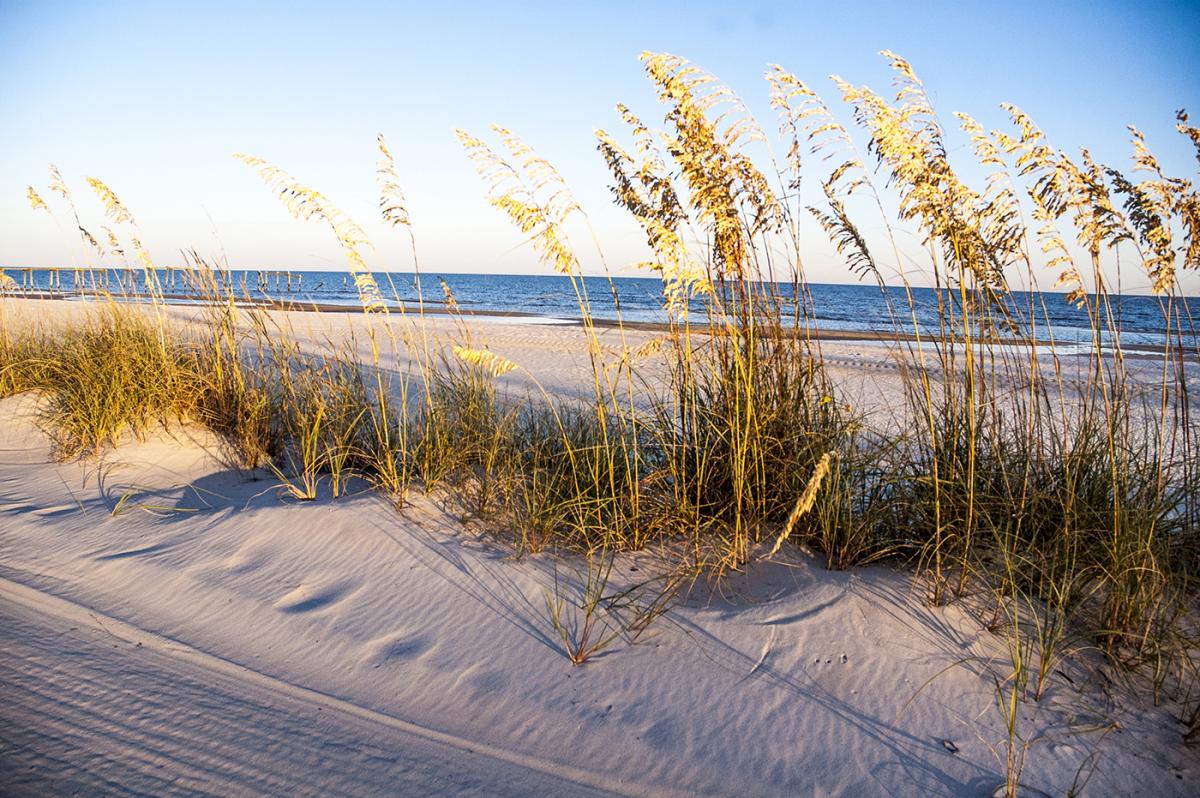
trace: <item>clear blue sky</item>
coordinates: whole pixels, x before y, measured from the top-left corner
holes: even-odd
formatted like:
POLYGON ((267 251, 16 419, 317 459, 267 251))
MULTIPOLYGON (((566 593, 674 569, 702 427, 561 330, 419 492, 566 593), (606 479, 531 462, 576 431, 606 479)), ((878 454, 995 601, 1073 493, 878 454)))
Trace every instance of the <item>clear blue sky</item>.
MULTIPOLYGON (((636 56, 644 49, 675 52, 703 65, 738 90, 772 130, 762 70, 777 61, 822 91, 836 109, 829 73, 884 91, 892 77, 877 51, 888 47, 907 57, 922 75, 942 113, 966 110, 991 127, 1005 122, 997 103, 1012 100, 1033 115, 1058 147, 1088 146, 1099 160, 1124 165, 1129 151, 1124 125, 1137 123, 1168 167, 1194 178, 1197 164, 1173 129, 1175 108, 1188 107, 1200 118, 1200 4, 1184 2, 836 3, 415 3, 53 3, 0 2, 0 265, 47 265, 73 260, 79 251, 70 230, 30 211, 23 196, 27 182, 45 192, 46 164, 57 163, 76 192, 88 226, 99 227, 100 209, 82 179, 93 174, 109 183, 134 212, 159 262, 174 262, 181 247, 212 254, 223 246, 233 267, 343 268, 335 243, 321 229, 292 221, 247 168, 228 157, 236 150, 261 155, 319 189, 366 225, 377 245, 373 266, 408 269, 400 241, 375 223, 374 134, 385 132, 398 159, 426 271, 541 271, 519 236, 485 203, 483 188, 450 131, 457 125, 481 134, 493 120, 514 129, 562 170, 587 208, 614 267, 643 257, 637 231, 611 205, 604 168, 594 149, 594 127, 619 128, 612 105, 623 100, 649 120, 662 116, 636 56)), ((840 264, 814 241, 813 279, 848 280, 840 264)))

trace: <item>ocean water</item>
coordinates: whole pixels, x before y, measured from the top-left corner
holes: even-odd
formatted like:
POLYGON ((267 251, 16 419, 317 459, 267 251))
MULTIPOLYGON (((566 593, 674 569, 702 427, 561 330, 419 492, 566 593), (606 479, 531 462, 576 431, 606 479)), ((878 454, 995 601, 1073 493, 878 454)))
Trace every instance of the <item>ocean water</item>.
MULTIPOLYGON (((572 320, 581 317, 579 301, 569 279, 560 275, 422 274, 419 280, 411 273, 375 273, 388 304, 415 303, 421 296, 429 304, 443 303, 442 279, 446 282, 461 307, 478 313, 519 313, 546 320, 572 320)), ((813 284, 809 286, 814 324, 819 329, 881 333, 912 329, 912 320, 903 290, 891 287, 886 294, 875 284, 813 284), (889 312, 889 300, 896 313, 889 312)), ((253 299, 285 300, 355 307, 360 303, 352 278, 344 271, 294 272, 290 291, 282 273, 233 270, 230 274, 233 287, 253 299)), ((588 278, 582 280, 593 318, 657 323, 666 321, 659 278, 588 278)), ((1038 338, 1052 334, 1056 341, 1066 344, 1091 340, 1086 313, 1067 303, 1062 293, 1013 293, 1012 302, 1027 313, 1031 305, 1038 309, 1038 338)), ((1167 332, 1162 305, 1158 298, 1139 295, 1114 296, 1111 313, 1119 320, 1124 345, 1156 346, 1163 343, 1167 332)), ((937 330, 939 292, 928 288, 913 288, 912 294, 917 322, 925 332, 937 330)), ((49 270, 32 271, 32 289, 43 291, 58 290, 68 296, 77 295, 70 272, 60 272, 61 289, 53 288, 49 270)), ((1200 297, 1189 297, 1181 308, 1188 343, 1196 344, 1196 328, 1188 319, 1200 324, 1200 297)), ((181 271, 172 279, 163 274, 164 292, 175 301, 187 301, 196 294, 188 288, 181 271)), ((114 271, 108 273, 109 289, 115 293, 132 284, 134 293, 140 284, 140 274, 114 271)), ((22 284, 27 278, 23 270, 9 270, 9 275, 22 284)), ((695 300, 692 311, 703 319, 703 307, 695 300)), ((790 297, 791 286, 780 286, 780 293, 790 297)))

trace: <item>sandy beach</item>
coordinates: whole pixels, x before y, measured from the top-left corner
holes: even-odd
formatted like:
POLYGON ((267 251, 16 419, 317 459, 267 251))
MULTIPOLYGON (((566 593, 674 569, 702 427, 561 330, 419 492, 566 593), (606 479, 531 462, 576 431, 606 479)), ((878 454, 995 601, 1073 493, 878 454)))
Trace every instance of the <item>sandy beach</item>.
MULTIPOLYGON (((518 556, 443 494, 417 495, 401 510, 364 486, 306 503, 289 499, 267 472, 231 468, 212 432, 187 425, 159 428, 88 458, 60 462, 36 419, 40 400, 27 393, 0 402, 0 779, 7 795, 139 793, 144 794, 820 795, 987 796, 1003 783, 1003 728, 995 687, 1011 669, 1011 652, 969 601, 931 608, 913 572, 885 564, 834 572, 799 548, 755 560, 716 583, 701 579, 635 641, 624 636, 579 668, 568 663, 546 611, 550 597, 582 591, 581 561, 546 554, 518 556)), ((1091 795, 1190 795, 1200 768, 1169 702, 1155 708, 1134 675, 1118 674, 1081 646, 1060 662, 1041 701, 1022 703, 1020 725, 1030 744, 1022 782, 1035 794, 1063 795, 1083 783, 1091 795)), ((510 389, 578 395, 589 371, 580 328, 498 320, 471 322, 472 336, 523 367, 507 377, 510 389)), ((883 409, 899 400, 899 377, 883 343, 839 342, 825 345, 830 374, 865 405, 883 409)), ((313 350, 345 338, 349 327, 373 323, 360 314, 274 313, 313 350)), ((86 311, 84 303, 9 300, 4 309, 11 324, 25 312, 52 324, 86 311)), ((659 557, 654 548, 617 557, 612 583, 631 586, 656 570, 659 557)), ((656 332, 605 329, 599 339, 612 347, 639 345, 656 332)), ((166 309, 180 327, 194 322, 196 308, 166 309)), ((457 333, 450 320, 436 319, 430 328, 449 337, 457 333)))

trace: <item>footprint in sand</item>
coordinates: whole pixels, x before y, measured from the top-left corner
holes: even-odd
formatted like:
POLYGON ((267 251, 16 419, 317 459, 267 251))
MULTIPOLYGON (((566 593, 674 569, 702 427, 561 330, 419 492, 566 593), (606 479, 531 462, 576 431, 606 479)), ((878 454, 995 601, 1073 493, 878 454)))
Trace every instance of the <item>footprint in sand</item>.
POLYGON ((417 634, 395 633, 372 640, 368 648, 373 652, 370 659, 375 667, 392 664, 418 658, 432 647, 432 641, 428 636, 417 634))
POLYGON ((486 695, 500 693, 506 689, 512 679, 504 670, 488 670, 471 676, 468 681, 470 688, 479 693, 486 695))
POLYGON ((668 717, 657 721, 642 733, 641 739, 656 749, 664 750, 680 744, 680 728, 677 722, 668 717))
POLYGON ((232 574, 244 574, 259 569, 271 559, 272 553, 262 549, 251 547, 243 547, 223 562, 223 567, 232 574))
POLYGON ((323 586, 303 585, 293 590, 274 603, 274 608, 282 612, 291 614, 312 612, 326 608, 338 602, 355 589, 356 584, 349 581, 343 581, 323 586))

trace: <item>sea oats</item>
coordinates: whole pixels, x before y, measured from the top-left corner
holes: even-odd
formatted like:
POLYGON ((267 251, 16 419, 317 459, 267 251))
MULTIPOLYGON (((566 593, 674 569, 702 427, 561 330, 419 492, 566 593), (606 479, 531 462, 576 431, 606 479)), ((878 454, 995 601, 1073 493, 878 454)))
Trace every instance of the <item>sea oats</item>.
MULTIPOLYGON (((894 54, 884 50, 899 75, 895 106, 865 87, 855 87, 834 76, 845 101, 852 106, 856 121, 871 134, 869 147, 890 173, 890 182, 899 192, 899 218, 917 222, 925 235, 925 241, 939 244, 946 262, 952 266, 952 274, 972 277, 991 305, 1002 313, 1006 312, 1000 300, 1006 289, 1004 270, 1012 255, 1011 237, 993 241, 988 233, 1005 230, 1004 225, 989 230, 988 219, 1000 210, 961 181, 948 162, 941 129, 923 87, 909 64, 894 54)), ((852 241, 853 236, 842 236, 843 240, 852 241)))
POLYGON ((764 140, 765 135, 730 90, 694 65, 681 58, 668 54, 643 53, 642 60, 648 75, 657 88, 659 99, 670 107, 665 120, 674 127, 674 135, 667 140, 667 148, 688 186, 691 206, 711 234, 716 271, 722 279, 727 275, 736 280, 741 280, 750 264, 751 239, 760 232, 776 230, 782 225, 784 212, 766 178, 738 148, 743 141, 764 140), (726 105, 730 107, 710 119, 709 113, 726 105), (749 226, 743 224, 743 212, 750 218, 749 226))
POLYGON ((1177 124, 1176 128, 1180 133, 1189 138, 1193 145, 1197 161, 1200 162, 1200 128, 1189 125, 1189 117, 1185 110, 1181 109, 1176 113, 1177 124))
POLYGON ((365 232, 354 220, 334 205, 321 193, 298 182, 290 174, 258 157, 237 153, 233 157, 255 170, 267 186, 274 192, 291 215, 298 220, 307 221, 316 219, 328 224, 345 253, 364 311, 387 314, 388 310, 377 282, 360 251, 361 246, 371 246, 365 232))
POLYGON ((650 339, 645 342, 633 351, 632 356, 634 360, 637 360, 653 356, 659 352, 665 344, 671 340, 669 336, 661 335, 650 339))
POLYGON ((517 364, 488 350, 469 348, 456 345, 451 348, 455 355, 465 363, 482 368, 495 377, 501 376, 518 368, 517 364))
MULTIPOLYGON (((71 212, 77 229, 84 244, 98 252, 103 257, 103 251, 93 236, 82 224, 71 193, 56 165, 49 165, 48 169, 50 174, 49 189, 63 197, 71 212)), ((30 201, 36 211, 38 206, 32 202, 34 197, 30 196, 30 201)), ((47 205, 45 208, 48 213, 52 213, 47 205)))
MULTIPOLYGON (((135 231, 138 227, 131 212, 110 188, 103 181, 90 176, 86 181, 104 205, 106 214, 118 224, 129 224, 135 231)), ((137 259, 143 270, 146 287, 153 295, 158 289, 155 264, 149 252, 143 245, 137 235, 132 235, 131 239, 137 259)), ((92 235, 80 226, 80 230, 86 241, 103 257, 104 250, 92 235)))
POLYGON ((769 100, 779 117, 781 136, 788 142, 789 188, 800 189, 801 165, 801 133, 807 143, 809 152, 826 160, 839 156, 843 158, 820 185, 829 209, 809 205, 807 209, 823 228, 837 252, 843 256, 852 272, 860 276, 871 274, 882 285, 883 280, 865 239, 845 209, 844 200, 860 188, 870 185, 870 179, 847 130, 833 115, 818 94, 802 81, 775 63, 764 73, 770 87, 769 100))
POLYGON ((445 305, 448 310, 455 313, 460 309, 456 298, 452 290, 444 279, 439 278, 439 282, 444 296, 445 305))
POLYGON ((102 257, 104 256, 104 252, 98 241, 95 238, 86 228, 81 226, 77 228, 82 240, 102 257))
POLYGON ((30 184, 27 188, 27 197, 32 210, 44 210, 50 214, 50 209, 34 188, 30 184))
POLYGON ((633 129, 642 158, 640 164, 603 130, 597 130, 598 148, 616 182, 611 189, 618 203, 630 212, 645 232, 648 243, 655 255, 655 261, 637 265, 657 271, 662 275, 665 307, 673 318, 686 318, 690 299, 694 296, 712 294, 712 287, 704 268, 689 251, 679 234, 678 229, 686 214, 677 197, 669 174, 644 126, 622 105, 617 110, 633 129))
POLYGON ((1147 146, 1143 134, 1131 126, 1134 171, 1151 173, 1147 179, 1134 183, 1116 169, 1107 168, 1103 170, 1112 182, 1115 193, 1123 196, 1129 226, 1135 231, 1142 250, 1142 265, 1151 281, 1152 290, 1157 294, 1167 294, 1174 288, 1176 268, 1193 269, 1200 267, 1200 200, 1190 180, 1167 176, 1147 146), (1175 247, 1173 223, 1177 218, 1186 242, 1184 247, 1175 247), (1183 253, 1182 261, 1177 260, 1179 251, 1183 253))
MULTIPOLYGON (((521 232, 525 233, 543 260, 561 274, 575 276, 580 273, 580 264, 570 244, 562 223, 568 214, 578 207, 569 196, 557 191, 545 203, 536 198, 537 184, 544 186, 555 185, 557 178, 548 176, 553 169, 545 173, 540 166, 535 168, 534 185, 527 183, 520 173, 482 141, 459 128, 455 132, 481 177, 489 186, 489 202, 508 216, 521 232)), ((524 145, 505 131, 513 143, 509 145, 521 153, 524 145)), ((534 156, 525 155, 525 160, 541 161, 534 156)))
POLYGON ((497 124, 490 126, 518 163, 527 178, 533 194, 548 192, 550 197, 544 202, 549 211, 559 223, 564 222, 571 214, 582 211, 564 179, 551 163, 539 155, 527 144, 511 131, 497 124))
POLYGON ((981 197, 982 205, 978 210, 983 236, 992 245, 1003 268, 1023 258, 1027 235, 1012 178, 1003 159, 1001 150, 980 124, 970 116, 962 112, 954 114, 960 121, 960 125, 970 138, 975 155, 980 164, 992 168, 987 177, 987 187, 981 197))
POLYGON ((774 544, 767 557, 774 556, 779 550, 782 545, 790 536, 799 520, 811 510, 822 483, 829 472, 832 457, 832 453, 826 452, 819 459, 809 480, 804 490, 798 498, 781 532, 777 537, 774 544))
POLYGON ((852 273, 860 276, 870 274, 882 281, 878 267, 863 236, 846 211, 841 200, 827 192, 827 201, 830 209, 829 213, 810 205, 809 210, 820 224, 839 254, 846 258, 846 262, 852 273))
POLYGON ((118 224, 129 223, 134 223, 133 216, 117 196, 107 185, 97 178, 89 177, 86 181, 104 205, 106 214, 118 224))
MULTIPOLYGON (((1129 189, 1133 186, 1116 172, 1102 168, 1095 163, 1086 149, 1081 150, 1079 163, 1049 146, 1044 135, 1027 114, 1011 104, 1004 104, 1004 108, 1020 132, 1018 139, 996 131, 992 136, 1004 153, 1013 158, 1019 174, 1033 179, 1026 192, 1034 202, 1034 218, 1041 223, 1037 234, 1044 253, 1055 253, 1047 265, 1062 270, 1056 286, 1070 288, 1068 300, 1077 304, 1086 298, 1081 272, 1054 226, 1060 218, 1068 217, 1075 231, 1077 244, 1086 250, 1093 263, 1097 263, 1102 251, 1135 238, 1128 219, 1116 207, 1106 180, 1106 175, 1117 180, 1117 190, 1129 189)), ((1166 264, 1161 251, 1142 263, 1149 273, 1157 291, 1173 278, 1173 269, 1166 264)), ((1134 146, 1141 166, 1151 167, 1147 152, 1134 146)), ((1141 204, 1143 197, 1132 196, 1130 200, 1134 208, 1141 204)), ((1102 279, 1100 272, 1096 271, 1097 279, 1102 279)))
POLYGON ((377 138, 381 158, 377 165, 377 177, 380 193, 379 205, 383 220, 392 227, 401 226, 412 228, 406 199, 400 185, 399 178, 396 172, 394 159, 386 143, 384 136, 381 132, 377 138))
POLYGON ((109 246, 109 250, 110 254, 123 260, 125 257, 125 252, 118 237, 111 228, 101 225, 101 229, 105 232, 109 246))
POLYGON ((49 189, 59 194, 66 200, 71 201, 71 192, 62 177, 60 172, 56 166, 52 164, 48 168, 50 175, 49 189))
POLYGON ((791 178, 788 185, 794 189, 799 189, 801 160, 801 132, 806 140, 810 152, 827 160, 842 152, 846 158, 826 182, 835 185, 847 174, 855 173, 855 179, 847 183, 843 190, 845 195, 851 194, 860 186, 869 182, 861 161, 855 153, 855 146, 844 126, 835 118, 818 94, 805 83, 775 63, 764 73, 770 87, 769 100, 779 117, 780 133, 788 143, 788 160, 791 178))
POLYGON ((665 345, 673 340, 670 335, 660 335, 649 339, 640 345, 634 348, 613 349, 609 347, 604 347, 605 354, 613 359, 607 367, 610 371, 616 372, 623 368, 629 368, 644 360, 651 358, 660 353, 665 345))

